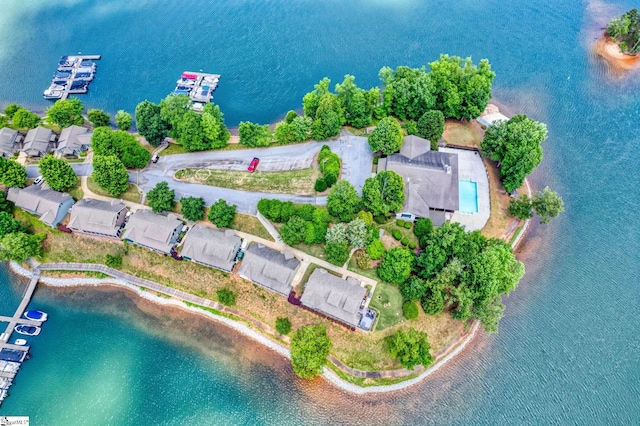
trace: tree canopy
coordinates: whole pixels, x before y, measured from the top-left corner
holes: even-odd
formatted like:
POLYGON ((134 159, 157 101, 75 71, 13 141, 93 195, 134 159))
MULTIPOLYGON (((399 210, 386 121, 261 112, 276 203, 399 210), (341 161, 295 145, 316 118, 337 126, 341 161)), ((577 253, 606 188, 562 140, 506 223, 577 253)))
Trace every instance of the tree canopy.
POLYGON ((405 66, 398 66, 395 71, 388 67, 384 67, 380 70, 379 75, 384 87, 382 94, 383 96, 383 104, 379 109, 378 116, 393 115, 403 120, 418 120, 426 111, 434 108, 435 100, 433 84, 430 79, 424 67, 420 69, 415 69, 405 66))
POLYGON ((430 352, 430 347, 427 334, 423 332, 411 328, 407 331, 399 330, 394 334, 387 338, 388 350, 392 358, 397 359, 405 368, 412 369, 417 365, 422 365, 427 368, 433 362, 433 358, 430 352))
POLYGON ((552 217, 554 218, 564 211, 564 204, 562 199, 556 192, 552 191, 549 187, 545 187, 542 191, 537 192, 532 201, 532 206, 536 213, 540 218, 540 222, 544 224, 548 223, 552 217))
POLYGON ((30 257, 39 256, 41 251, 41 244, 46 234, 31 235, 21 232, 14 232, 3 236, 0 240, 0 260, 13 260, 21 263, 30 257))
POLYGON ((24 108, 20 108, 12 115, 12 121, 15 128, 22 129, 32 129, 37 127, 41 123, 41 118, 36 114, 24 108))
POLYGON ((1 157, 0 158, 0 183, 9 187, 24 187, 27 179, 27 173, 25 167, 15 161, 1 157))
POLYGON ((170 136, 176 139, 184 135, 180 132, 179 127, 185 114, 189 111, 194 112, 190 109, 191 101, 188 95, 180 94, 181 95, 170 94, 161 101, 159 106, 160 108, 160 114, 164 122, 168 124, 170 136))
POLYGON ((390 155, 400 150, 403 142, 403 132, 401 126, 395 118, 391 117, 384 117, 379 123, 369 136, 368 140, 371 150, 375 152, 380 151, 385 155, 390 155))
POLYGON ((162 117, 160 110, 160 106, 145 100, 137 105, 135 112, 136 126, 139 133, 153 146, 158 146, 164 139, 167 135, 169 126, 162 117))
POLYGON ((77 177, 76 174, 70 165, 63 159, 55 158, 50 154, 44 156, 39 163, 39 169, 41 174, 51 189, 55 191, 63 191, 75 185, 77 181, 77 177))
POLYGON ((88 119, 94 127, 109 126, 110 124, 110 116, 102 110, 98 109, 89 109, 87 113, 87 117, 88 119))
POLYGON ((387 251, 382 260, 378 269, 378 275, 382 280, 400 285, 404 283, 410 276, 415 259, 415 255, 410 249, 402 247, 396 247, 387 251))
POLYGON ((361 200, 353 186, 347 181, 341 180, 333 186, 327 197, 327 207, 330 215, 339 218, 342 222, 346 222, 352 220, 357 212, 362 208, 361 200))
POLYGON ((230 205, 224 200, 220 199, 211 206, 208 216, 208 220, 213 223, 219 228, 228 228, 232 226, 235 218, 237 205, 230 205))
POLYGON ((387 215, 391 211, 396 212, 401 209, 405 199, 405 195, 404 191, 405 185, 401 176, 395 172, 386 170, 378 173, 375 177, 366 179, 362 192, 363 194, 362 200, 365 207, 375 216, 387 215))
POLYGON ((78 98, 71 98, 69 99, 61 99, 56 101, 47 111, 47 120, 51 123, 56 124, 63 128, 69 127, 73 125, 81 125, 85 122, 82 113, 84 106, 78 98))
POLYGON ((487 129, 481 145, 483 152, 494 160, 500 162, 500 178, 507 192, 511 192, 520 186, 526 177, 542 161, 542 150, 541 143, 547 138, 547 129, 545 124, 537 122, 523 115, 517 115, 506 121, 498 122, 487 129))
POLYGON ((129 131, 131 129, 133 122, 133 118, 131 114, 123 110, 119 110, 115 116, 115 123, 117 127, 121 130, 125 131, 129 131))
POLYGON ((169 188, 168 184, 165 180, 156 184, 155 187, 148 192, 146 197, 149 205, 152 209, 154 213, 162 213, 166 211, 170 211, 174 208, 175 191, 169 188))
POLYGON ((128 180, 129 176, 125 167, 117 156, 113 155, 104 156, 96 155, 93 160, 93 168, 92 179, 98 186, 107 192, 110 196, 115 197, 127 190, 128 186, 128 180))
POLYGON ((184 197, 180 199, 181 207, 181 211, 185 219, 191 221, 198 221, 204 219, 205 209, 205 204, 203 199, 198 197, 184 197))
POLYGON ((343 82, 335 85, 335 91, 341 107, 344 112, 345 123, 357 128, 362 128, 368 126, 371 122, 374 109, 377 104, 379 97, 378 88, 373 88, 368 91, 359 88, 355 83, 355 77, 352 75, 345 75, 343 82))
POLYGON ((312 379, 321 374, 323 367, 326 363, 332 344, 327 335, 325 326, 320 325, 307 325, 296 330, 291 337, 291 359, 293 370, 299 377, 307 379, 312 379))
POLYGON ((433 151, 438 149, 438 142, 442 136, 444 130, 445 122, 443 112, 436 110, 427 110, 420 118, 417 123, 417 135, 430 141, 430 147, 433 151))
POLYGON ((94 130, 92 137, 92 149, 96 155, 106 156, 113 155, 121 159, 126 168, 143 168, 148 162, 150 158, 150 153, 140 145, 134 135, 122 130, 115 130, 105 127, 100 127, 94 130))
POLYGON ((609 23, 606 30, 606 35, 618 44, 622 52, 632 55, 637 55, 640 51, 640 14, 635 7, 619 17, 612 19, 609 23))
POLYGON ((271 142, 273 137, 268 125, 261 125, 248 122, 240 122, 238 131, 239 133, 239 142, 250 147, 263 147, 268 146, 271 142))

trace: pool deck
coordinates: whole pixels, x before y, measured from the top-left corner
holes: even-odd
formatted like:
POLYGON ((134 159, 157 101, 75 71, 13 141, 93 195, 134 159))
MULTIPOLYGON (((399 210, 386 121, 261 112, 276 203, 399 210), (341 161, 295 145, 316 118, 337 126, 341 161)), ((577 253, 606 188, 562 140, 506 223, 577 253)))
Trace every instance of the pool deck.
POLYGON ((468 231, 480 230, 486 225, 491 213, 488 174, 479 152, 445 147, 439 150, 447 153, 453 153, 458 155, 459 167, 458 171, 459 175, 459 179, 464 179, 476 182, 477 186, 478 204, 478 213, 468 214, 457 212, 453 214, 451 221, 460 223, 465 226, 468 231))

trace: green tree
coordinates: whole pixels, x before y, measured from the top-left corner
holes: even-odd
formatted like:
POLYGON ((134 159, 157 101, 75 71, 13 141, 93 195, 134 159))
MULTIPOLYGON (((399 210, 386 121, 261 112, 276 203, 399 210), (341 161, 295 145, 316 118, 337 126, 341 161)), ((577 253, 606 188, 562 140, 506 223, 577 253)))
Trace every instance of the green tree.
POLYGON ((192 110, 188 109, 182 114, 181 119, 174 131, 178 142, 184 146, 185 150, 192 152, 205 150, 210 148, 211 144, 205 139, 205 137, 201 122, 202 121, 202 117, 192 110))
POLYGON ((155 187, 148 192, 146 197, 149 205, 152 209, 154 213, 160 213, 173 210, 174 205, 175 191, 169 188, 168 184, 165 180, 156 184, 155 187))
POLYGON ((150 153, 140 145, 135 136, 127 132, 120 130, 113 130, 106 127, 100 127, 94 130, 92 137, 92 148, 95 154, 105 156, 114 155, 121 159, 126 168, 141 168, 147 165, 150 158, 150 153))
POLYGON ((295 118, 299 117, 296 111, 292 110, 291 110, 287 112, 284 122, 288 123, 286 124, 291 124, 295 118))
POLYGON ((319 106, 321 97, 329 92, 330 79, 325 76, 319 83, 314 86, 314 90, 306 94, 303 98, 303 106, 304 114, 308 117, 315 119, 317 110, 319 106))
POLYGON ((433 224, 430 218, 419 218, 414 224, 413 232, 420 242, 422 238, 430 235, 433 230, 433 224))
POLYGON ((369 234, 369 230, 367 226, 364 221, 360 218, 356 218, 349 222, 346 229, 346 237, 348 242, 351 247, 359 249, 360 248, 364 248, 367 244, 369 234))
POLYGON ((305 117, 299 116, 294 118, 290 125, 290 129, 292 136, 293 142, 301 142, 307 140, 311 138, 312 126, 312 119, 309 117, 305 117))
POLYGON ((42 158, 39 163, 39 169, 41 174, 51 189, 55 191, 63 191, 75 185, 77 181, 77 177, 76 174, 70 165, 63 159, 55 158, 49 154, 42 158))
POLYGON ((392 358, 396 359, 404 366, 409 369, 413 369, 417 365, 422 365, 426 368, 433 362, 433 358, 430 352, 430 347, 427 334, 423 332, 411 328, 407 331, 399 330, 394 334, 387 338, 388 350, 392 358))
POLYGON ((452 117, 457 119, 468 118, 466 119, 476 118, 484 111, 491 97, 491 87, 495 74, 492 70, 487 59, 481 59, 479 66, 474 65, 470 57, 464 59, 456 56, 441 55, 439 60, 429 64, 431 69, 429 76, 433 86, 433 92, 436 96, 435 103, 435 109, 442 111, 445 117, 452 117))
POLYGON ((401 148, 403 141, 403 133, 400 125, 394 117, 384 117, 379 123, 369 136, 368 141, 372 151, 376 152, 381 151, 385 155, 390 155, 396 152, 401 148))
POLYGON ((203 109, 201 124, 205 140, 207 142, 210 149, 220 149, 227 145, 230 138, 230 134, 225 125, 223 113, 220 110, 219 106, 212 103, 207 103, 203 109))
POLYGON ((7 116, 3 115, 0 114, 0 128, 7 127, 9 120, 7 116))
POLYGON ((375 239, 367 246, 366 250, 367 254, 372 258, 370 259, 376 260, 380 259, 386 253, 386 249, 383 243, 379 239, 375 239))
POLYGON ((4 192, 0 192, 0 212, 4 212, 12 214, 14 210, 14 203, 6 199, 6 194, 5 196, 4 192))
POLYGON ((227 306, 234 306, 236 302, 236 297, 234 293, 230 290, 226 289, 218 289, 216 292, 217 297, 219 302, 224 305, 227 306))
POLYGON ((198 221, 204 219, 205 209, 205 204, 203 199, 198 197, 184 197, 180 199, 181 206, 181 210, 184 218, 190 221, 198 221))
POLYGON ((298 216, 293 216, 280 228, 280 234, 283 240, 286 244, 291 245, 297 244, 305 240, 306 226, 306 221, 298 216))
POLYGON ((278 317, 275 324, 275 328, 278 334, 283 335, 288 335, 291 329, 291 324, 288 318, 284 317, 278 317))
POLYGON ((317 140, 325 140, 338 135, 341 127, 344 122, 344 117, 343 112, 337 97, 331 93, 326 93, 321 97, 312 126, 312 136, 317 140))
POLYGON ((500 163, 500 177, 506 191, 510 192, 522 185, 525 178, 542 161, 542 151, 541 142, 547 138, 547 132, 546 125, 528 118, 524 115, 516 115, 507 121, 494 124, 487 129, 481 147, 484 153, 500 163))
POLYGON ((326 328, 322 325, 307 325, 296 330, 293 334, 291 340, 291 359, 293 370, 299 377, 307 379, 312 379, 321 374, 323 367, 326 363, 332 345, 326 333, 326 328))
POLYGON ((22 109, 23 108, 18 105, 14 103, 7 105, 4 110, 5 115, 10 119, 13 119, 14 115, 18 110, 22 109))
POLYGON ((328 242, 325 247, 326 260, 331 263, 338 266, 342 266, 349 258, 350 252, 347 242, 328 242))
POLYGON ((430 141, 432 151, 438 149, 438 142, 442 136, 445 124, 443 112, 436 110, 429 110, 424 113, 417 122, 417 135, 430 141))
MULTIPOLYGON (((344 81, 340 84, 336 85, 335 90, 342 109, 344 112, 345 123, 358 128, 366 127, 371 123, 373 110, 379 94, 371 103, 367 92, 356 86, 354 82, 355 77, 351 75, 345 75, 344 81)), ((377 95, 377 87, 375 91, 377 95)))
POLYGON ((264 147, 269 145, 273 138, 272 134, 267 125, 260 125, 249 122, 240 122, 238 130, 239 134, 239 143, 251 147, 264 147))
POLYGON ((72 98, 70 99, 61 99, 56 101, 47 111, 47 120, 51 123, 56 124, 63 128, 69 127, 73 125, 81 125, 85 122, 82 113, 84 106, 78 98, 72 98))
POLYGON ((153 146, 158 146, 164 139, 168 133, 169 124, 165 122, 161 115, 160 106, 145 100, 137 105, 135 112, 136 125, 139 133, 153 146))
POLYGON ((22 231, 23 229, 22 225, 20 221, 14 219, 12 214, 1 210, 0 215, 0 237, 3 237, 8 234, 22 231))
POLYGON ((622 52, 629 55, 637 55, 640 51, 640 14, 636 8, 633 8, 620 17, 612 19, 607 26, 606 33, 610 38, 618 44, 622 52))
POLYGON ((342 223, 338 223, 340 224, 335 224, 327 229, 325 236, 325 241, 328 243, 338 243, 347 242, 347 227, 342 223))
POLYGON ((508 211, 510 215, 518 218, 523 220, 530 219, 533 215, 533 209, 532 200, 525 193, 517 198, 512 198, 508 207, 508 211))
POLYGON ((98 109, 89 109, 87 113, 87 117, 94 127, 95 128, 103 126, 110 126, 110 116, 102 110, 98 109))
POLYGON ((397 247, 389 250, 383 258, 378 269, 378 276, 384 281, 401 285, 410 277, 412 268, 415 260, 415 255, 410 249, 397 247))
POLYGON ((288 144, 294 142, 294 138, 291 124, 283 121, 276 124, 274 136, 276 140, 280 144, 288 144))
POLYGON ((96 155, 93 160, 93 169, 92 178, 95 183, 112 197, 116 197, 128 189, 128 180, 129 176, 125 167, 122 163, 119 158, 113 155, 105 156, 96 155))
POLYGON ((120 130, 127 131, 131 129, 133 122, 133 118, 131 114, 123 110, 119 110, 115 116, 115 121, 116 125, 120 130))
POLYGON ((32 257, 39 256, 41 251, 41 244, 46 235, 46 234, 31 235, 21 232, 15 232, 6 235, 0 239, 0 259, 5 260, 12 260, 21 263, 32 257))
POLYGON ((211 206, 208 216, 209 221, 213 223, 219 228, 230 228, 233 224, 235 218, 237 206, 235 205, 230 205, 224 200, 220 199, 211 206))
POLYGON ((401 284, 400 289, 403 296, 406 300, 417 301, 421 299, 427 293, 428 285, 426 281, 416 276, 412 276, 411 278, 405 281, 401 284))
POLYGON ((181 94, 179 95, 170 94, 160 102, 160 114, 164 122, 168 124, 169 130, 169 135, 175 139, 179 139, 186 136, 179 127, 183 120, 184 115, 189 111, 190 111, 191 101, 188 95, 181 94))
POLYGON ((421 305, 425 313, 429 315, 437 315, 441 313, 444 309, 444 299, 442 291, 438 290, 429 290, 424 296, 421 300, 421 305))
POLYGON ((39 116, 34 113, 23 108, 19 108, 13 115, 12 120, 14 127, 20 129, 31 129, 35 128, 39 125, 41 120, 39 116))
POLYGON ((419 314, 419 312, 418 307, 414 301, 405 301, 402 307, 405 318, 410 320, 418 318, 419 314))
POLYGON ((340 219, 341 221, 346 222, 352 220, 357 212, 360 210, 362 205, 361 200, 353 186, 347 181, 341 180, 333 186, 327 197, 327 206, 329 214, 340 219))
POLYGON ((547 224, 551 218, 554 218, 564 211, 564 204, 562 198, 555 192, 549 189, 549 187, 545 187, 545 189, 536 193, 536 194, 532 201, 532 205, 540 219, 541 224, 547 224))
POLYGON ((387 67, 382 68, 379 73, 380 79, 385 87, 382 93, 383 97, 383 104, 378 111, 378 116, 388 115, 392 114, 404 121, 409 120, 418 120, 426 110, 433 109, 435 102, 434 90, 433 85, 424 67, 420 69, 415 69, 405 66, 399 66, 395 71, 387 67))
POLYGON ((396 212, 401 209, 405 199, 405 195, 404 190, 405 186, 401 176, 393 171, 381 171, 373 178, 366 179, 363 189, 363 205, 375 216, 387 215, 391 211, 396 212))
POLYGON ((27 179, 27 173, 25 167, 15 161, 0 157, 0 183, 9 187, 24 187, 27 179))

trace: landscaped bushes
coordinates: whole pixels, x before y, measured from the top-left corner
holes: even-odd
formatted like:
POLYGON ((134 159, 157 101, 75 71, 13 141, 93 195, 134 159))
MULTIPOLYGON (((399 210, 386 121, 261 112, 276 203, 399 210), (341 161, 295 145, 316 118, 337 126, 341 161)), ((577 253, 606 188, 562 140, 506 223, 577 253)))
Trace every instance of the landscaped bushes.
POLYGON ((394 230, 392 233, 393 238, 396 240, 400 241, 402 239, 402 235, 401 231, 398 230, 394 230))
POLYGON ((218 301, 222 304, 226 306, 231 306, 235 305, 236 299, 235 294, 231 291, 227 289, 220 289, 216 291, 216 292, 218 299, 218 301))
POLYGON ((318 155, 318 164, 323 175, 326 186, 329 188, 336 182, 338 177, 340 173, 341 166, 340 159, 337 154, 333 153, 330 149, 328 145, 324 145, 318 155))
POLYGON ((405 237, 400 240, 400 241, 403 246, 407 246, 409 243, 409 241, 407 237, 405 237))
POLYGON ((261 199, 258 203, 258 211, 268 219, 274 222, 284 224, 280 231, 283 240, 288 244, 296 244, 302 242, 309 244, 320 243, 324 243, 327 230, 330 221, 330 217, 328 213, 324 208, 318 207, 308 204, 296 205, 291 202, 283 202, 279 200, 265 199, 261 199))
POLYGON ((405 318, 409 319, 409 320, 418 318, 419 312, 418 307, 415 302, 411 301, 406 301, 403 305, 403 307, 402 307, 405 318))

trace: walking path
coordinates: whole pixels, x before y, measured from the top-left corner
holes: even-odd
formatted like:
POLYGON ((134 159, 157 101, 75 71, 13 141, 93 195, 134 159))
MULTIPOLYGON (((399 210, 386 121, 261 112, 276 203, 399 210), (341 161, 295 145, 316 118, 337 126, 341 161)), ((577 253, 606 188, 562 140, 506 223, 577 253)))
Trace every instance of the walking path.
MULTIPOLYGON (((9 340, 15 328, 18 323, 23 323, 22 318, 24 312, 31 299, 37 285, 40 274, 40 270, 36 269, 32 272, 32 277, 19 306, 16 311, 13 317, 2 317, 7 319, 9 323, 4 333, 0 337, 0 351, 9 340)), ((36 324, 40 326, 40 323, 36 324)))

